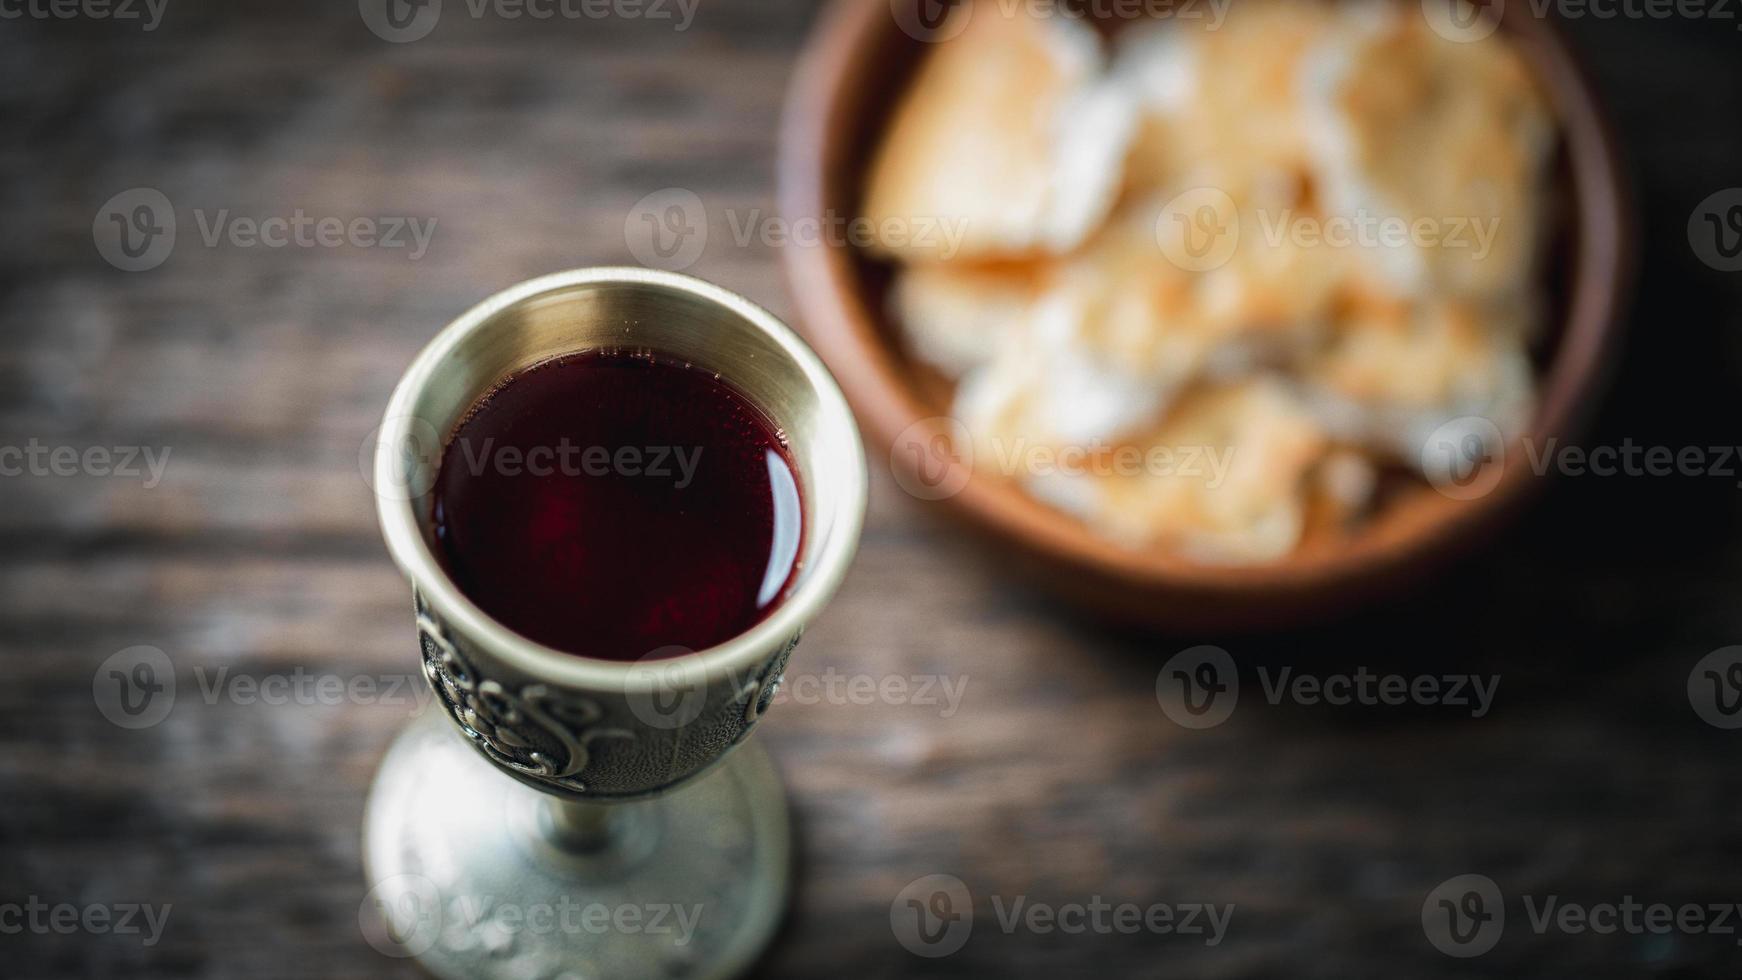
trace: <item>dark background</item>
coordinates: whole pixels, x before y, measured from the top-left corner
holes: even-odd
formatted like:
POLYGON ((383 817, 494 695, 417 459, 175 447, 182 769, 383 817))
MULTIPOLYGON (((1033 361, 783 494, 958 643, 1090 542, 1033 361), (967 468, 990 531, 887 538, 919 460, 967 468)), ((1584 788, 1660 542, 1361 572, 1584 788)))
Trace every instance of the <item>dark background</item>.
MULTIPOLYGON (((116 935, 0 935, 0 977, 416 977, 363 941, 359 825, 369 778, 411 705, 207 705, 195 679, 227 665, 235 675, 416 676, 408 591, 381 547, 358 455, 400 371, 441 324, 495 289, 557 268, 633 261, 622 229, 637 199, 667 186, 695 190, 714 224, 698 273, 786 315, 791 307, 771 248, 734 246, 723 214, 773 209, 773 142, 787 76, 816 10, 805 1, 703 0, 688 31, 645 20, 475 20, 454 0, 427 39, 390 45, 366 29, 355 2, 170 0, 160 27, 85 20, 0 19, 0 445, 153 446, 172 450, 165 479, 0 477, 0 902, 173 903, 161 944, 116 935), (427 256, 375 248, 206 248, 193 214, 412 216, 439 221, 427 256), (109 654, 144 643, 174 660, 181 693, 167 721, 140 732, 112 726, 93 704, 93 675, 109 654), (92 221, 112 194, 143 185, 173 200, 180 232, 170 260, 149 272, 119 272, 97 254, 92 221)), ((898 490, 874 457, 872 512, 854 573, 802 645, 788 676, 945 674, 968 680, 959 713, 913 704, 781 704, 761 730, 788 779, 803 856, 794 911, 762 970, 771 977, 1079 974, 1212 977, 1737 976, 1740 936, 1532 935, 1520 896, 1579 902, 1742 902, 1742 732, 1709 727, 1691 708, 1686 683, 1696 660, 1742 639, 1737 477, 1560 478, 1505 539, 1415 597, 1340 624, 1270 636, 1139 636, 1107 631, 1023 590, 898 490), (1266 705, 1253 671, 1287 665, 1303 671, 1499 672, 1495 711, 1266 705), (1001 934, 990 895, 1041 902, 1235 903, 1228 938, 1213 949, 1186 937, 1001 934), (1187 732, 1158 710, 1155 673, 1173 652, 1203 641, 1223 645, 1245 668, 1242 707, 1220 728, 1187 732), (908 882, 934 872, 959 876, 975 895, 976 931, 961 952, 935 961, 911 956, 890 933, 890 903, 908 882), (1465 872, 1491 876, 1508 897, 1505 937, 1482 958, 1453 960, 1429 945, 1420 920, 1425 896, 1465 872)), ((1729 19, 1581 19, 1566 26, 1609 106, 1636 181, 1641 271, 1625 349, 1590 442, 1703 447, 1738 443, 1742 274, 1709 270, 1689 248, 1688 216, 1712 192, 1742 184, 1742 34, 1729 19)))

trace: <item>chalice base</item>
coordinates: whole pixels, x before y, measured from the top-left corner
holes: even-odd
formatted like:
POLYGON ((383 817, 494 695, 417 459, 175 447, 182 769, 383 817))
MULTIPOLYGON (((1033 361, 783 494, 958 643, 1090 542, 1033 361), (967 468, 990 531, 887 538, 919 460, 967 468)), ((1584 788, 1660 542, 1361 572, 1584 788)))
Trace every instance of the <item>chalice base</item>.
POLYGON ((438 712, 427 712, 401 733, 387 753, 371 791, 364 822, 364 861, 371 892, 359 915, 365 938, 387 956, 412 956, 441 980, 615 980, 737 977, 749 968, 772 939, 786 908, 790 890, 791 838, 783 788, 767 756, 753 741, 741 745, 706 775, 666 795, 632 803, 580 809, 587 833, 576 833, 576 811, 494 769, 438 712))

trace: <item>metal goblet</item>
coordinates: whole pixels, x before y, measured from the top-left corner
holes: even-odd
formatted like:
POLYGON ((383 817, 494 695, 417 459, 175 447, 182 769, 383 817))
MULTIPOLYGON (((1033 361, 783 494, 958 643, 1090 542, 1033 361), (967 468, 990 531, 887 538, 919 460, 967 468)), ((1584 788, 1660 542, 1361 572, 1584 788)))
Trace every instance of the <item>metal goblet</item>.
POLYGON ((424 671, 444 712, 428 712, 399 736, 381 765, 365 816, 365 869, 396 954, 412 955, 441 978, 728 977, 746 970, 770 941, 788 901, 791 843, 782 784, 760 747, 743 744, 772 699, 799 635, 839 586, 856 547, 867 499, 864 457, 851 412, 825 367, 787 326, 741 297, 687 276, 607 267, 560 273, 516 285, 459 316, 417 357, 393 394, 371 460, 387 548, 412 585, 424 671), (752 629, 714 647, 669 659, 615 662, 576 656, 529 641, 488 617, 449 580, 434 554, 430 498, 443 441, 479 397, 512 373, 556 356, 600 348, 649 350, 716 372, 769 415, 785 435, 800 478, 805 527, 796 580, 782 603, 752 629))

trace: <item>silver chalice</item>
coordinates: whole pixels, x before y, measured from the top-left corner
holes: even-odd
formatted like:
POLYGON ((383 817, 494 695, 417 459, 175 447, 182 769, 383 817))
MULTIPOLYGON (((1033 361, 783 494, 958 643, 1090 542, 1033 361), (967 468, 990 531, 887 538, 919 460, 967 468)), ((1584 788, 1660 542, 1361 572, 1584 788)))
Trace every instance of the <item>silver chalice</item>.
POLYGON ((366 808, 363 851, 372 900, 362 912, 365 931, 380 949, 411 956, 443 980, 730 977, 745 971, 765 949, 780 922, 789 893, 791 839, 782 784, 762 749, 746 740, 771 702, 801 632, 839 586, 856 548, 866 502, 866 467, 853 416, 823 364, 786 325, 738 295, 686 276, 637 269, 603 268, 558 273, 511 287, 458 317, 415 359, 391 398, 371 459, 386 546, 412 586, 423 671, 442 710, 426 712, 396 740, 381 765, 366 808), (480 396, 518 370, 559 355, 599 348, 645 348, 716 372, 756 403, 782 429, 799 472, 805 527, 798 574, 785 601, 751 629, 719 645, 671 659, 617 662, 579 657, 524 639, 484 613, 447 578, 433 551, 430 491, 446 437, 480 396))

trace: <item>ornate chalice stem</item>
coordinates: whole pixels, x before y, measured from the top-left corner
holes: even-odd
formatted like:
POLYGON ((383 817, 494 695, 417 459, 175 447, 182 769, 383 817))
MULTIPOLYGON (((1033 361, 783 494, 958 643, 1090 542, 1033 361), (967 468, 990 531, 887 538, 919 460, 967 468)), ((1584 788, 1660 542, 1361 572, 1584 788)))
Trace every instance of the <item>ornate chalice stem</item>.
POLYGON ((578 803, 548 798, 543 801, 543 817, 541 825, 553 843, 566 850, 584 854, 596 853, 622 841, 623 836, 630 832, 624 825, 628 817, 622 808, 599 804, 578 803))

